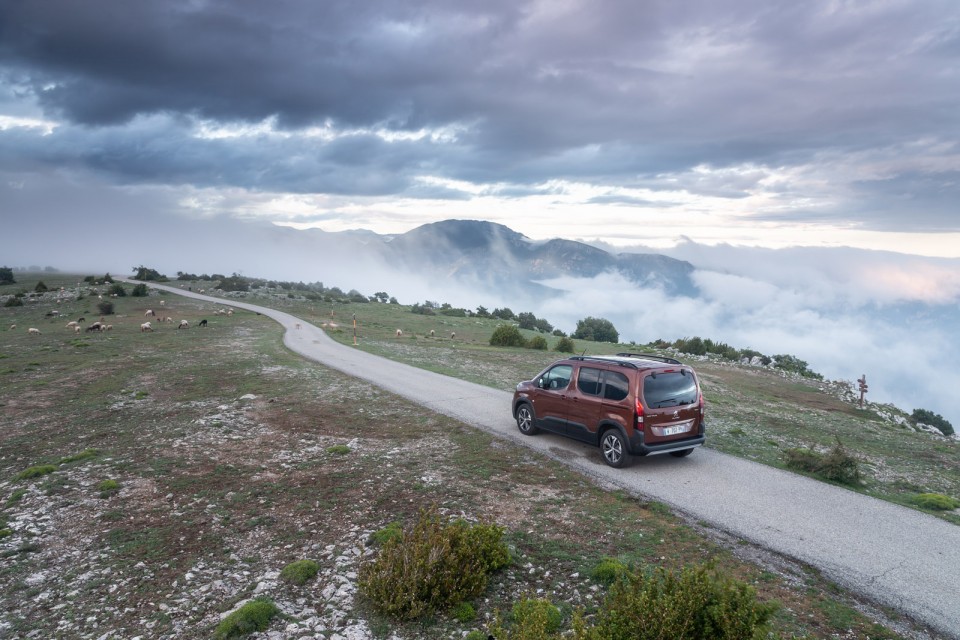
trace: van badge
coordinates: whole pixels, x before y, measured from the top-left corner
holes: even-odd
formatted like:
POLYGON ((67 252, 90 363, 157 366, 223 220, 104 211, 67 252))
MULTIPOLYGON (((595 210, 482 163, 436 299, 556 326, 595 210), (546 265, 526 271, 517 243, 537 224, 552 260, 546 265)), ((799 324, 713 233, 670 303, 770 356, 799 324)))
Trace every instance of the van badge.
POLYGON ((672 418, 677 419, 681 416, 679 416, 679 411, 674 411, 672 417, 672 418))

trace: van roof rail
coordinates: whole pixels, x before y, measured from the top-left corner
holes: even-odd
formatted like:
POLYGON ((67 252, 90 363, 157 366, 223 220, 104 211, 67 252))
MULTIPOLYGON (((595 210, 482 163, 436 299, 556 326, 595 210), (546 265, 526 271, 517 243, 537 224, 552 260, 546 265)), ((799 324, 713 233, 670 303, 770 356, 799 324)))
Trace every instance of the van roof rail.
POLYGON ((622 352, 615 355, 622 357, 640 358, 653 360, 663 362, 667 364, 671 364, 682 365, 682 362, 672 358, 650 354, 622 352))

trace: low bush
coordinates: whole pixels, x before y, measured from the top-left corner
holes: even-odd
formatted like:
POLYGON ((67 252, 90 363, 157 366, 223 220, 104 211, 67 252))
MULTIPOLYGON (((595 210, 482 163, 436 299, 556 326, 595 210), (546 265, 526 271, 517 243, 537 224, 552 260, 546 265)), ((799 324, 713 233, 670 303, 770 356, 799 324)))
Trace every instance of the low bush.
POLYGON ((119 283, 115 283, 110 286, 108 292, 110 295, 114 295, 118 297, 125 297, 127 294, 125 289, 123 285, 119 283))
POLYGON ((344 455, 348 454, 352 451, 350 447, 346 445, 334 445, 327 448, 326 451, 331 454, 338 455, 344 455))
POLYGON ((56 466, 48 464, 49 465, 39 465, 30 467, 21 472, 16 476, 16 480, 25 480, 40 477, 54 472, 57 468, 56 466))
POLYGON ((287 582, 297 585, 302 585, 312 579, 318 574, 320 567, 318 563, 312 560, 306 559, 290 563, 283 568, 280 573, 280 577, 287 582))
POLYGON ((494 331, 490 339, 490 346, 522 347, 525 345, 525 341, 517 326, 504 324, 497 327, 494 331))
POLYGON ((932 493, 925 493, 914 496, 911 501, 918 506, 925 509, 934 510, 952 510, 960 508, 960 500, 942 494, 932 493))
POLYGON ((828 480, 847 485, 856 485, 861 481, 862 477, 857 459, 848 453, 839 440, 827 454, 822 454, 810 448, 804 449, 795 448, 784 451, 786 463, 789 468, 814 474, 828 480))
POLYGON ((109 301, 100 301, 97 305, 98 310, 100 314, 105 316, 114 314, 114 304, 109 301))
POLYGON ((280 613, 278 608, 271 600, 264 598, 258 598, 247 603, 226 617, 216 628, 213 636, 215 640, 223 640, 241 637, 260 631, 265 631, 273 617, 280 613))
POLYGON ((107 479, 102 481, 97 485, 97 489, 101 498, 107 498, 115 494, 119 491, 119 483, 113 479, 107 479))
POLYGON ((573 353, 577 350, 573 340, 563 335, 557 342, 554 348, 555 351, 563 353, 573 353))
POLYGON ((371 534, 370 539, 370 543, 382 546, 394 538, 402 538, 403 534, 401 523, 395 521, 390 523, 386 526, 371 534))
POLYGON ((14 295, 8 298, 4 304, 5 307, 18 307, 23 306, 22 298, 14 295))
POLYGON ((547 340, 542 336, 535 336, 526 344, 527 348, 535 350, 548 350, 548 345, 547 340))
POLYGON ((512 606, 511 617, 515 625, 522 629, 536 630, 537 635, 530 637, 539 637, 557 632, 560 628, 562 621, 562 615, 559 609, 546 599, 522 599, 512 606))
POLYGON ((453 608, 451 614, 453 618, 462 623, 472 622, 476 617, 476 611, 472 604, 468 602, 461 602, 453 608))
POLYGON ((767 637, 768 623, 779 605, 759 602, 754 589, 749 585, 704 566, 700 566, 675 572, 660 568, 650 575, 632 572, 614 584, 590 627, 579 617, 575 622, 574 637, 578 640, 660 639, 683 640, 752 640, 767 637))
POLYGON ((141 283, 134 286, 131 293, 131 297, 146 297, 149 295, 148 288, 146 284, 141 283))
POLYGON ((591 573, 591 577, 602 584, 609 585, 627 574, 629 568, 620 561, 614 558, 605 557, 594 568, 591 573))
POLYGON ((503 528, 490 524, 471 525, 461 520, 449 521, 438 515, 436 507, 422 511, 413 528, 387 540, 376 558, 362 565, 359 578, 359 588, 363 596, 380 612, 398 619, 414 619, 449 607, 480 595, 486 587, 488 574, 510 564, 509 552, 502 540, 503 528))
POLYGON ((0 529, 0 539, 2 539, 10 536, 14 533, 13 532, 10 528, 3 528, 5 529, 0 529))

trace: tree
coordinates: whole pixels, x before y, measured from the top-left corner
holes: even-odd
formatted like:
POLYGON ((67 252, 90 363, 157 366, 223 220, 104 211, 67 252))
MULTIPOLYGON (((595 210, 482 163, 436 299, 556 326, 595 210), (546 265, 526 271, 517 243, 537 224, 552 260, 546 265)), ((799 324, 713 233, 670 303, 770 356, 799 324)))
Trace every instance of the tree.
POLYGON ((47 287, 43 281, 39 281, 35 287, 35 292, 41 293, 49 291, 48 287, 47 287))
POLYGON ((138 283, 140 284, 135 285, 131 293, 132 297, 147 297, 149 294, 147 285, 143 283, 138 283))
POLYGON ((229 277, 222 278, 219 284, 217 284, 215 288, 224 291, 240 291, 244 292, 249 291, 249 281, 236 273, 229 277))
POLYGON ((13 269, 5 266, 0 268, 0 285, 12 284, 16 284, 13 273, 13 269))
POLYGON ((495 308, 491 315, 495 318, 506 320, 512 320, 516 317, 512 310, 508 308, 495 308))
POLYGON ((118 283, 113 283, 107 292, 111 295, 114 295, 118 297, 124 297, 127 295, 125 289, 122 284, 118 283))
POLYGON ((619 335, 613 324, 608 319, 588 317, 578 321, 576 329, 572 336, 573 338, 589 340, 599 342, 610 342, 617 343, 619 340, 619 335))
POLYGON ((537 319, 533 313, 529 312, 521 312, 517 317, 519 328, 524 329, 533 330, 537 319))
POLYGON ((940 415, 925 409, 915 409, 910 417, 915 424, 920 423, 932 426, 940 430, 944 435, 949 436, 955 433, 952 424, 940 415))
POLYGON ((141 265, 132 269, 135 273, 133 279, 145 281, 168 281, 167 277, 154 270, 141 265))
POLYGON ((491 316, 490 312, 482 305, 478 306, 475 313, 476 317, 483 318, 490 318, 491 316))
POLYGON ((375 292, 374 297, 377 301, 382 303, 386 303, 390 297, 386 292, 381 291, 375 292))

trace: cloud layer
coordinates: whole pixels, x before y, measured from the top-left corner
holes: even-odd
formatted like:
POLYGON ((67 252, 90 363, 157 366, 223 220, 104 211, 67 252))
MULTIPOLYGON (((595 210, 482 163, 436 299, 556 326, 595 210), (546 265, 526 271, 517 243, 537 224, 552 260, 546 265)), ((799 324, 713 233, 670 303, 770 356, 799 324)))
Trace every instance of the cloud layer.
MULTIPOLYGON (((346 226, 352 212, 385 224, 383 203, 407 200, 438 208, 483 198, 491 214, 512 206, 544 221, 551 202, 583 207, 583 215, 610 215, 655 226, 668 217, 694 231, 699 224, 941 232, 960 232, 960 156, 958 152, 960 9, 953 1, 853 3, 746 0, 720 4, 705 1, 507 2, 346 2, 185 0, 156 3, 41 1, 4 3, 0 10, 0 170, 38 175, 50 170, 94 172, 108 185, 229 190, 245 202, 221 201, 216 212, 249 215, 265 194, 313 195, 297 213, 258 208, 256 216, 346 226)), ((412 225, 452 216, 393 209, 391 215, 412 225)))

